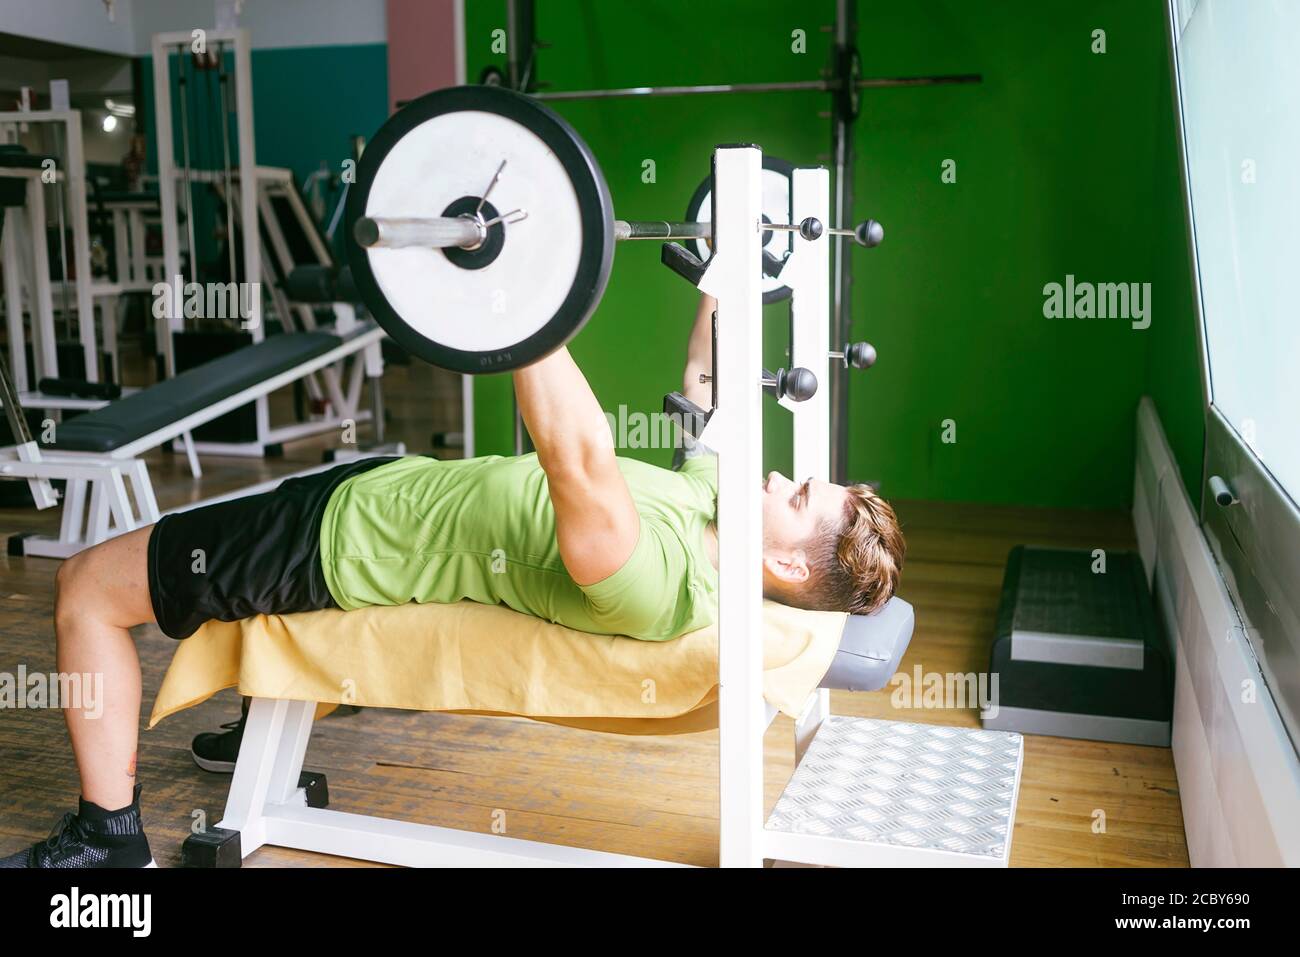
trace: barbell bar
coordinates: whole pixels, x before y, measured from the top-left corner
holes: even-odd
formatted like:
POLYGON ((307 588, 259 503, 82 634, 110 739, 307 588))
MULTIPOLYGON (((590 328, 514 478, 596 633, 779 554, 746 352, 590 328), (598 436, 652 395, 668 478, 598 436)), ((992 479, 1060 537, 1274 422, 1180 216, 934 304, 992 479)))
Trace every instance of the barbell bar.
POLYGON ((361 217, 356 222, 353 231, 354 238, 361 246, 372 249, 381 248, 395 249, 412 247, 477 249, 487 238, 487 228, 478 217, 461 216, 457 217, 361 217))
MULTIPOLYGON (((358 244, 369 249, 420 248, 459 248, 469 250, 477 249, 486 241, 488 229, 492 224, 475 215, 465 214, 455 217, 359 217, 352 232, 358 244)), ((612 237, 617 241, 695 239, 712 237, 712 224, 708 222, 642 221, 614 220, 612 237)), ((783 224, 757 223, 756 228, 762 231, 779 230, 799 232, 805 239, 816 239, 823 233, 823 227, 817 219, 809 218, 798 224, 783 224)))
MULTIPOLYGON (((353 234, 359 245, 368 248, 442 248, 457 247, 468 250, 476 249, 486 240, 489 224, 477 216, 466 214, 458 217, 361 217, 356 221, 353 234)), ((618 241, 665 239, 712 238, 711 224, 662 221, 637 221, 615 220, 613 226, 613 238, 618 241)))
MULTIPOLYGON (((710 222, 634 221, 615 220, 614 234, 616 241, 652 239, 668 240, 712 239, 712 227, 710 222)), ((805 240, 813 241, 826 234, 853 238, 858 244, 867 247, 878 246, 883 239, 883 227, 875 220, 867 220, 852 229, 826 228, 817 218, 809 217, 796 224, 781 224, 762 222, 757 227, 762 231, 776 231, 797 232, 805 240)))
MULTIPOLYGON (((489 228, 498 221, 509 221, 508 216, 485 220, 479 215, 469 213, 454 217, 360 217, 355 222, 353 234, 358 244, 368 249, 389 248, 457 248, 476 251, 487 240, 489 228)), ((613 237, 616 241, 712 239, 712 224, 708 222, 651 221, 614 220, 613 237)), ((758 223, 757 229, 796 232, 805 240, 814 241, 824 234, 849 237, 864 247, 877 246, 883 239, 883 228, 875 220, 866 220, 853 229, 827 228, 816 218, 809 217, 797 224, 758 223)))
MULTIPOLYGON (((745 94, 775 92, 839 92, 845 84, 838 80, 807 80, 800 81, 668 86, 651 86, 596 90, 552 91, 535 91, 531 95, 538 99, 553 101, 645 97, 666 97, 699 94, 745 94)), ((953 84, 976 84, 982 82, 981 74, 953 74, 945 75, 903 77, 857 78, 850 84, 857 89, 907 87, 953 84)))

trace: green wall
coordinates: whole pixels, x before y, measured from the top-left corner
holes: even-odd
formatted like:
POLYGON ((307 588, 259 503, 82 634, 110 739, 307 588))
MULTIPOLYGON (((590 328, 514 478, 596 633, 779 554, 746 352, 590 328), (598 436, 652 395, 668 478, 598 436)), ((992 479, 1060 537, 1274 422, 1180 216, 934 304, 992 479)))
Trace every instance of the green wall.
POLYGON ((1161 3, 1128 1, 1075 4, 934 2, 911 6, 864 4, 861 42, 876 38, 874 68, 883 75, 975 69, 985 75, 982 86, 898 90, 872 95, 859 130, 863 152, 855 184, 893 233, 864 269, 855 302, 863 333, 876 339, 883 359, 876 375, 852 394, 853 470, 885 478, 886 489, 905 497, 1069 506, 1124 506, 1131 497, 1135 404, 1145 389, 1152 330, 1176 319, 1172 277, 1160 254, 1184 246, 1181 237, 1153 222, 1151 207, 1177 195, 1175 140, 1157 132, 1169 108, 1161 3), (1065 280, 1068 273, 1085 282, 1152 282, 1152 329, 1136 330, 1124 320, 1045 319, 1043 285, 1065 280), (957 183, 941 183, 939 168, 944 157, 957 160, 957 183), (955 421, 957 442, 941 443, 939 422, 955 421), (1091 52, 1093 29, 1105 29, 1106 53, 1091 52), (926 15, 931 29, 919 30, 916 18, 926 15))
MULTIPOLYGON (((868 90, 857 126, 857 216, 878 218, 888 233, 880 249, 855 252, 854 335, 877 344, 880 363, 852 380, 850 478, 880 480, 888 496, 1059 506, 1127 506, 1131 495, 1135 405, 1145 391, 1154 394, 1189 485, 1199 482, 1201 417, 1194 330, 1161 0, 1096 0, 1087 4, 918 0, 908 3, 860 2, 859 45, 871 76, 979 71, 982 85, 868 90), (1043 317, 1043 286, 1070 274, 1082 281, 1152 283, 1152 327, 1136 331, 1124 320, 1050 320, 1043 317), (943 160, 956 160, 956 183, 941 182, 943 160), (1094 29, 1106 30, 1106 53, 1092 53, 1094 29), (956 443, 941 442, 942 422, 955 421, 956 443)), ((541 53, 539 78, 556 89, 812 78, 826 65, 834 3, 721 0, 706 5, 545 0, 538 4, 538 37, 553 44, 541 53), (807 30, 808 52, 792 54, 790 34, 807 30)), ((623 218, 676 217, 708 167, 709 152, 716 143, 746 141, 800 164, 829 164, 828 96, 806 93, 555 103, 597 153, 623 218), (640 182, 645 159, 656 161, 657 183, 640 182)), ((597 314, 571 347, 606 408, 658 409, 664 391, 676 387, 696 293, 659 264, 656 248, 620 247, 608 292, 597 314)), ((475 384, 479 452, 508 452, 511 441, 508 379, 498 376, 475 384)), ((505 58, 491 52, 492 30, 506 26, 500 0, 467 3, 468 76, 505 58)), ((786 307, 766 309, 767 361, 781 364, 786 307)), ((767 459, 778 468, 789 459, 788 431, 777 420, 769 430, 767 459)), ((666 452, 628 452, 666 462, 666 452)))
MULTIPOLYGON (((1164 240, 1153 247, 1153 284, 1165 291, 1159 322, 1153 322, 1147 349, 1146 393, 1152 397, 1194 507, 1200 506, 1205 433, 1204 408, 1208 400, 1202 389, 1198 343, 1201 334, 1196 317, 1195 284, 1191 269, 1188 242, 1190 232, 1185 211, 1182 174, 1176 169, 1159 171, 1167 179, 1155 192, 1149 209, 1151 234, 1164 240)), ((1169 67, 1162 64, 1152 71, 1150 83, 1159 94, 1167 91, 1169 108, 1158 111, 1156 132, 1158 143, 1176 144, 1179 135, 1174 111, 1175 93, 1169 67)), ((1170 147, 1173 163, 1177 165, 1176 147, 1170 147)))

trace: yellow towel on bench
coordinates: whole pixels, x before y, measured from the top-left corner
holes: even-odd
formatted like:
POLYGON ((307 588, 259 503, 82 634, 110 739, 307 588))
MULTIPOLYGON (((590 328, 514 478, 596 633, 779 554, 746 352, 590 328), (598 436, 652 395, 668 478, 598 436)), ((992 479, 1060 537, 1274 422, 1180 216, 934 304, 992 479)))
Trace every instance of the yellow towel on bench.
MULTIPOLYGON (((249 696, 321 702, 318 716, 340 703, 419 710, 515 715, 590 729, 633 734, 685 733, 717 726, 717 629, 715 625, 664 643, 582 633, 500 607, 465 601, 448 605, 408 605, 255 617, 232 623, 210 622, 178 645, 153 706, 149 726, 230 686, 249 696)), ((767 702, 794 717, 830 666, 847 617, 842 613, 804 611, 765 601, 763 687, 767 702)))

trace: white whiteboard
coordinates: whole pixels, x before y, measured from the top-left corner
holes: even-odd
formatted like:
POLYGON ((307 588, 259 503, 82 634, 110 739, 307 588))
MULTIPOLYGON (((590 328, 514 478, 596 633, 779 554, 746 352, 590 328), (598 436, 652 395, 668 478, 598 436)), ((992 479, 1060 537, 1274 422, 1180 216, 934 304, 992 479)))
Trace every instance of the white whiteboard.
POLYGON ((1212 401, 1293 500, 1300 500, 1300 0, 1179 0, 1176 8, 1181 29, 1177 52, 1184 129, 1212 401))

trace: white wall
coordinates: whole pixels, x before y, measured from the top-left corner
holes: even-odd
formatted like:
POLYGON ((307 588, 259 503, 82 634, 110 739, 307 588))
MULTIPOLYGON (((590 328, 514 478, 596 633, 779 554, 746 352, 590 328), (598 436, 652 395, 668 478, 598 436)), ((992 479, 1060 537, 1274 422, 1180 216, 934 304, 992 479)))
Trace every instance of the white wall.
MULTIPOLYGON (((110 22, 100 0, 3 0, 0 4, 0 32, 131 56, 149 55, 151 34, 214 27, 219 0, 115 0, 115 22, 110 22)), ((245 0, 237 24, 250 30, 254 48, 269 48, 386 43, 385 0, 245 0)))
POLYGON ((5 0, 0 5, 0 32, 124 55, 137 55, 136 34, 132 17, 134 0, 115 0, 115 20, 110 22, 102 3, 83 0, 5 0))
MULTIPOLYGON (((250 30, 253 49, 271 48, 386 43, 385 0, 245 0, 237 24, 250 30)), ((136 50, 142 55, 149 54, 151 34, 162 32, 178 32, 215 26, 215 11, 218 0, 132 0, 136 50)))

